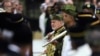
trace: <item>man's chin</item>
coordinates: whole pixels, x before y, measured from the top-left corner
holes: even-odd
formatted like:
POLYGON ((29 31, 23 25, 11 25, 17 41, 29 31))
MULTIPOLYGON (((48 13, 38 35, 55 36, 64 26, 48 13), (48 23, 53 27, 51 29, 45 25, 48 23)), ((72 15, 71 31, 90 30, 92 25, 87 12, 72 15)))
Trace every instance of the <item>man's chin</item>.
POLYGON ((57 29, 53 28, 51 29, 55 31, 57 29))

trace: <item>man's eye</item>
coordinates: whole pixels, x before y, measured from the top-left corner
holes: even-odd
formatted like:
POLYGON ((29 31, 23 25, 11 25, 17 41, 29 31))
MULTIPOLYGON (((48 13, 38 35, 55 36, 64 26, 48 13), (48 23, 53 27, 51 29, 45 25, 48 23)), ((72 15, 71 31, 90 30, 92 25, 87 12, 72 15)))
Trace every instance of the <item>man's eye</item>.
POLYGON ((64 16, 67 17, 67 15, 64 16))

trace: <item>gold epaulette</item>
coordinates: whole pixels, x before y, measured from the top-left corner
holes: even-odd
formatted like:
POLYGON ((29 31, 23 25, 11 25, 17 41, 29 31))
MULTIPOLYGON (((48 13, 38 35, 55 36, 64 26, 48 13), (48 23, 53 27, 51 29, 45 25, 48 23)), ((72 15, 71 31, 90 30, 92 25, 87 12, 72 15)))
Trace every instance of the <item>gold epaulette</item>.
POLYGON ((59 29, 57 31, 54 35, 56 35, 54 36, 58 35, 64 31, 65 31, 65 27, 64 26, 59 29))
POLYGON ((18 20, 15 22, 13 23, 19 23, 23 21, 24 20, 23 16, 22 18, 18 20))
POLYGON ((78 17, 93 17, 93 15, 89 14, 82 14, 78 15, 78 17))
POLYGON ((96 25, 100 23, 100 20, 98 20, 93 22, 92 21, 91 26, 92 26, 96 25))
POLYGON ((57 33, 61 33, 60 32, 65 30, 65 27, 64 26, 57 30, 57 33))

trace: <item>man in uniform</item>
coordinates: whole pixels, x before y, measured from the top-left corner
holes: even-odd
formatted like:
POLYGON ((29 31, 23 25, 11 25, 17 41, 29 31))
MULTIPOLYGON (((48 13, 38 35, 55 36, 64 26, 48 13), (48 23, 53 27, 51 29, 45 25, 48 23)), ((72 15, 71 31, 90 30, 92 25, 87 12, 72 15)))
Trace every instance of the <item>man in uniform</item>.
MULTIPOLYGON (((52 18, 51 19, 51 26, 54 32, 54 34, 52 34, 52 36, 48 39, 49 41, 53 39, 54 38, 56 38, 54 37, 60 34, 65 31, 64 23, 62 19, 61 15, 57 14, 55 16, 54 14, 52 18)), ((60 38, 54 41, 50 44, 48 44, 46 53, 47 55, 48 56, 61 56, 62 47, 63 43, 63 39, 66 34, 63 34, 60 38)))
MULTIPOLYGON (((65 21, 65 26, 68 31, 69 35, 70 35, 72 47, 72 51, 71 49, 70 52, 69 51, 68 56, 81 56, 83 55, 80 55, 84 52, 86 54, 82 56, 84 56, 87 55, 91 54, 85 51, 86 49, 87 48, 83 49, 85 48, 81 49, 82 47, 83 46, 83 47, 87 45, 84 45, 86 43, 84 37, 85 37, 84 33, 85 35, 85 30, 86 30, 88 23, 89 25, 93 22, 97 20, 96 18, 96 20, 92 18, 94 17, 91 15, 87 15, 87 14, 83 17, 79 17, 84 15, 82 14, 81 16, 79 13, 78 17, 74 17, 76 16, 76 7, 74 5, 70 4, 67 4, 63 6, 62 9, 63 20, 65 21)), ((93 25, 95 23, 91 24, 93 25)), ((91 5, 90 6, 91 8, 91 5)))

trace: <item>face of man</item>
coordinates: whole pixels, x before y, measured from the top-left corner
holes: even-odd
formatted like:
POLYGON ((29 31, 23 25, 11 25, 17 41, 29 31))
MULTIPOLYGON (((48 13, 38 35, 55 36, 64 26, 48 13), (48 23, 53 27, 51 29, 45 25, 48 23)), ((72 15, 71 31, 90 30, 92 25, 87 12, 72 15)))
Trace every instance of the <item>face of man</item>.
POLYGON ((98 2, 97 7, 98 8, 100 8, 100 2, 98 2))
POLYGON ((19 1, 15 0, 16 1, 12 1, 12 5, 13 9, 12 10, 14 14, 18 13, 19 5, 19 1))
POLYGON ((57 30, 58 29, 64 25, 63 21, 57 20, 51 20, 51 26, 53 30, 57 30))
POLYGON ((18 6, 18 13, 22 13, 23 11, 23 7, 20 3, 18 6))
POLYGON ((4 9, 8 12, 12 12, 12 3, 9 1, 5 2, 4 3, 4 9))
POLYGON ((73 19, 70 17, 72 16, 64 12, 62 12, 63 20, 65 24, 66 24, 72 21, 73 19))
POLYGON ((64 23, 64 26, 68 28, 73 27, 77 24, 76 23, 74 19, 74 16, 71 15, 64 12, 62 12, 63 19, 64 23))
POLYGON ((19 1, 15 0, 17 1, 12 1, 13 5, 12 5, 14 9, 18 9, 19 1))

